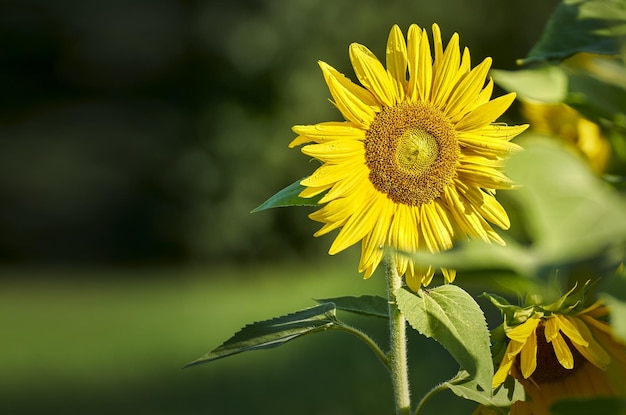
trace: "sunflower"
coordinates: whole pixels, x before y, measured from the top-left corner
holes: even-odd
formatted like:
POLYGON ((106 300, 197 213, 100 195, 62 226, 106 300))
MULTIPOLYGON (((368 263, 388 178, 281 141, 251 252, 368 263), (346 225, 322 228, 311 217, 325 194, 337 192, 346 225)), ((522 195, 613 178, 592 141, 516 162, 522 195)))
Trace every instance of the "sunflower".
MULTIPOLYGON (((504 244, 503 239, 491 228, 490 222, 505 230, 510 226, 506 211, 494 197, 496 189, 511 189, 516 185, 502 173, 504 159, 519 148, 511 139, 527 128, 493 123, 515 100, 513 92, 490 101, 494 82, 485 80, 491 64, 490 57, 472 69, 468 48, 461 53, 458 34, 454 34, 444 50, 439 27, 433 24, 433 58, 427 32, 416 25, 409 27, 407 42, 398 26, 392 27, 386 47, 386 68, 364 45, 353 43, 349 49, 350 60, 361 86, 354 83, 328 64, 319 63, 335 105, 346 121, 293 126, 293 130, 298 136, 289 147, 305 144, 301 152, 321 161, 322 165, 309 177, 300 182, 305 188, 299 195, 306 198, 325 193, 319 201, 324 206, 308 217, 323 224, 316 237, 341 228, 328 253, 333 255, 361 241, 362 249, 359 270, 368 279, 384 257, 382 247, 389 246, 399 275, 405 275, 407 284, 414 290, 430 283, 434 273, 434 268, 418 266, 402 252, 429 251, 433 253, 451 248, 454 241, 464 238, 475 238, 504 244)), ((454 270, 442 270, 448 283, 456 277, 454 270)))
MULTIPOLYGON (((511 415, 532 414, 536 415, 549 414, 549 406, 559 399, 626 395, 626 386, 623 381, 626 371, 626 353, 624 344, 613 337, 611 328, 608 322, 609 309, 600 301, 580 311, 575 311, 580 302, 576 301, 573 305, 533 306, 511 312, 510 305, 507 313, 515 315, 513 324, 505 322, 504 329, 507 344, 501 363, 493 378, 493 387, 497 388, 510 376, 514 377, 523 385, 529 400, 515 402, 511 408, 511 415)), ((481 407, 475 414, 485 415, 493 413, 490 409, 481 407)), ((561 298, 566 300, 573 290, 561 298)))
POLYGON ((563 103, 543 103, 536 101, 524 100, 522 104, 522 112, 537 132, 557 137, 578 151, 587 161, 596 173, 601 173, 606 170, 611 152, 610 144, 608 140, 603 134, 599 125, 582 116, 579 112, 563 103))

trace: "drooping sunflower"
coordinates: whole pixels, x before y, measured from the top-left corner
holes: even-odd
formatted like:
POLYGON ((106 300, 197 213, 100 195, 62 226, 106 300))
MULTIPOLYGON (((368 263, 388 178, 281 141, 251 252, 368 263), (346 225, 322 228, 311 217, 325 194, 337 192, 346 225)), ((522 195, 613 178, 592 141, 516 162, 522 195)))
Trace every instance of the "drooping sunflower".
MULTIPOLYGON (((361 85, 357 85, 326 63, 319 63, 335 104, 346 121, 293 126, 293 130, 298 136, 289 147, 310 143, 302 148, 302 152, 321 161, 322 165, 309 177, 300 182, 305 187, 300 197, 312 197, 326 192, 318 203, 326 205, 309 216, 323 225, 315 237, 342 228, 329 249, 331 255, 361 241, 362 249, 359 271, 369 278, 383 258, 383 246, 391 246, 398 273, 405 276, 407 284, 414 290, 430 283, 434 273, 433 267, 419 267, 408 257, 399 253, 427 250, 433 253, 451 248, 454 240, 473 238, 505 244, 503 240, 491 227, 490 222, 504 229, 510 227, 507 213, 494 197, 496 189, 511 189, 515 184, 502 173, 503 160, 520 147, 509 141, 528 127, 494 124, 515 99, 513 92, 490 101, 494 82, 485 80, 491 64, 490 57, 472 69, 468 49, 460 50, 458 34, 454 34, 444 50, 439 26, 432 26, 434 58, 426 31, 413 24, 408 31, 407 42, 398 26, 392 27, 386 47, 386 67, 363 45, 354 42, 349 49, 351 63, 361 85)), ((443 270, 446 281, 452 281, 455 276, 454 270, 443 270)))
MULTIPOLYGON (((626 346, 614 337, 608 320, 609 310, 600 300, 577 312, 580 302, 566 301, 573 289, 557 303, 547 306, 532 306, 513 311, 510 305, 507 310, 509 323, 505 323, 504 331, 507 345, 498 369, 493 377, 493 387, 497 388, 510 376, 515 377, 523 386, 527 394, 528 400, 515 402, 511 408, 511 415, 548 415, 550 405, 556 401, 567 398, 626 396, 626 385, 623 380, 626 375, 626 346)), ((490 409, 481 407, 475 414, 485 415, 493 413, 490 409)))

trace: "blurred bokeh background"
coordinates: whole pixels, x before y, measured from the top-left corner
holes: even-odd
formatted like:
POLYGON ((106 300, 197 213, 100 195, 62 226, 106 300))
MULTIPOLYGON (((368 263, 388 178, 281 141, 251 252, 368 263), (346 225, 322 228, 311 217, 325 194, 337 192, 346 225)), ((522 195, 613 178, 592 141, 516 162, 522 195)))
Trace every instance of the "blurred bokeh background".
MULTIPOLYGON (((355 249, 330 259, 326 254, 331 239, 310 237, 318 226, 306 218, 307 209, 279 209, 252 215, 248 212, 283 187, 313 171, 306 157, 288 148, 292 125, 339 120, 316 62, 322 59, 352 77, 347 49, 350 42, 364 43, 381 58, 389 29, 395 23, 405 30, 413 22, 425 27, 438 22, 446 39, 458 31, 462 45, 470 47, 473 65, 492 55, 496 69, 513 69, 538 39, 558 0, 444 0, 440 1, 308 0, 279 1, 121 0, 2 1, 0 20, 0 318, 0 412, 8 414, 70 413, 211 414, 338 414, 390 413, 392 402, 385 371, 364 346, 342 334, 325 334, 286 346, 283 350, 254 353, 183 371, 180 366, 218 345, 243 324, 312 305, 311 298, 383 292, 382 277, 362 282, 356 271, 355 249)), ((432 341, 414 338, 415 369, 434 377, 414 384, 416 397, 457 370, 443 351, 440 359, 418 360, 422 350, 439 351, 432 341)), ((514 123, 519 117, 515 108, 506 115, 514 123)))

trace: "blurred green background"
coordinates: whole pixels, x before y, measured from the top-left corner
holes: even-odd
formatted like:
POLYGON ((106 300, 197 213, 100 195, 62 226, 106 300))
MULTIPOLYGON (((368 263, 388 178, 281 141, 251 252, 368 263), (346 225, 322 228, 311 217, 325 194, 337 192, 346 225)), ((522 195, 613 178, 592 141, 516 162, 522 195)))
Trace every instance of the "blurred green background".
MULTIPOLYGON (((0 286, 0 414, 127 414, 355 414, 392 412, 391 390, 384 369, 364 345, 342 333, 329 333, 302 340, 277 350, 242 355, 206 366, 181 370, 183 365, 221 343, 244 324, 312 305, 312 298, 384 292, 381 274, 364 283, 356 271, 358 248, 329 259, 326 254, 331 238, 312 239, 317 226, 306 218, 307 209, 280 209, 252 215, 248 212, 279 189, 310 173, 314 167, 296 150, 288 149, 292 125, 339 120, 316 62, 322 59, 353 78, 347 52, 350 42, 364 43, 381 58, 389 29, 395 23, 405 31, 411 22, 427 28, 438 22, 446 39, 458 31, 462 45, 470 47, 473 65, 492 55, 496 69, 513 69, 538 39, 557 0, 396 1, 340 0, 174 1, 15 0, 2 2, 0 14, 0 286)), ((412 382, 416 398, 457 371, 454 363, 433 341, 411 337, 412 371, 429 374, 427 379, 412 382)), ((472 405, 444 395, 431 408, 469 411, 472 405)), ((367 323, 376 334, 384 336, 384 324, 367 323)), ((507 114, 512 123, 519 119, 515 108, 507 114)))

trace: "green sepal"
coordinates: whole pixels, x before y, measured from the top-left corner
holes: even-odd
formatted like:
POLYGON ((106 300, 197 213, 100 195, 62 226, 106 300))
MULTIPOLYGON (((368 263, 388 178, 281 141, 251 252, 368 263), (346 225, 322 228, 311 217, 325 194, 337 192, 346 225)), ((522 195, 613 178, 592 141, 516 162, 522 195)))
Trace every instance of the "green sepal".
POLYGON ((379 296, 369 295, 364 295, 360 296, 347 296, 324 299, 314 299, 319 303, 334 303, 338 311, 339 310, 346 311, 368 316, 371 316, 388 319, 389 314, 388 310, 389 304, 387 299, 379 296))
POLYGON ((199 365, 247 351, 275 348, 304 335, 339 327, 343 325, 336 317, 336 306, 331 303, 325 303, 313 307, 298 311, 294 313, 264 321, 254 323, 246 326, 221 345, 199 358, 189 363, 185 367, 199 365))
POLYGON ((623 1, 573 0, 564 0, 555 10, 549 20, 542 36, 536 45, 531 49, 526 58, 519 61, 520 65, 540 61, 547 61, 562 60, 577 53, 584 52, 610 55, 619 53, 619 41, 613 36, 626 33, 626 11, 623 1))
POLYGON ((295 206, 317 206, 320 199, 324 196, 325 192, 309 198, 300 197, 299 195, 306 187, 299 183, 304 179, 300 179, 288 186, 278 192, 263 203, 250 212, 254 213, 273 208, 295 206))
POLYGON ((403 288, 397 291, 396 298, 398 307, 411 326, 423 335, 432 338, 441 344, 469 374, 484 391, 491 391, 493 372, 493 365, 490 350, 490 337, 483 312, 473 298, 459 286, 449 284, 426 290, 422 290, 417 294, 403 288))
POLYGON ((503 384, 494 390, 484 390, 477 384, 475 379, 472 379, 466 371, 462 370, 452 379, 444 384, 449 389, 456 395, 465 399, 474 401, 480 404, 490 408, 499 414, 507 414, 510 406, 516 401, 525 400, 526 395, 523 386, 514 378, 509 376, 503 384))
POLYGON ((555 415, 594 415, 598 414, 607 415, 626 415, 626 400, 621 397, 597 397, 595 398, 586 398, 566 399, 558 401, 550 406, 550 414, 555 415))

